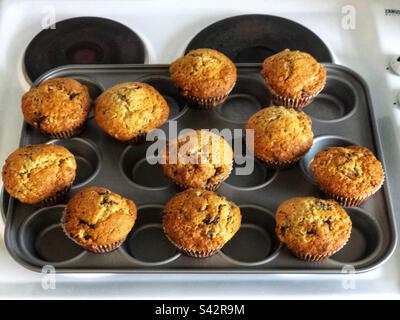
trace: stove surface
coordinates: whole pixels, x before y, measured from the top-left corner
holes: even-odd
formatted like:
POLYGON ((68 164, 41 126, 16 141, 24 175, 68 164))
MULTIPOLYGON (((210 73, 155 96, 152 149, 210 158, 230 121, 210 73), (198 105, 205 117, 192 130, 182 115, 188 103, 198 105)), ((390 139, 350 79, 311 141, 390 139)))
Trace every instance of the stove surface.
MULTIPOLYGON (((397 38, 400 31, 400 13, 386 9, 400 10, 400 3, 395 0, 371 1, 352 0, 336 1, 293 1, 281 0, 277 6, 276 1, 217 1, 154 1, 75 1, 73 6, 70 1, 28 1, 0 0, 0 113, 0 163, 18 144, 22 118, 20 111, 20 97, 30 86, 23 72, 22 61, 26 47, 35 35, 42 30, 42 24, 51 21, 55 13, 56 21, 79 16, 99 16, 121 22, 136 32, 146 45, 148 63, 168 63, 182 54, 190 41, 196 34, 210 24, 228 17, 243 14, 269 14, 283 17, 302 24, 314 32, 327 44, 334 56, 335 62, 347 66, 359 73, 368 82, 378 123, 378 130, 382 138, 384 160, 389 188, 392 193, 395 214, 400 212, 400 200, 395 191, 400 189, 400 170, 396 169, 400 161, 400 102, 396 102, 400 87, 400 77, 386 69, 392 57, 400 54, 400 43, 397 38)), ((207 275, 201 274, 140 275, 108 274, 56 275, 56 290, 42 288, 43 275, 26 270, 14 261, 7 252, 3 241, 0 241, 0 297, 5 298, 143 298, 240 298, 373 298, 400 298, 400 253, 398 248, 384 266, 367 273, 355 275, 207 275)), ((3 236, 4 226, 0 221, 0 235, 3 236)))

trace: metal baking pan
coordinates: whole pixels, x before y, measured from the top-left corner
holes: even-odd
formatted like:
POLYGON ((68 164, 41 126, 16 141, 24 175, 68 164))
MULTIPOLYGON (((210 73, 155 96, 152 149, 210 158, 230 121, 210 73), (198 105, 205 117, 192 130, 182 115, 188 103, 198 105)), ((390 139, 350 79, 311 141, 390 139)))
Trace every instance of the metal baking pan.
MULTIPOLYGON (((1 207, 6 211, 5 243, 9 252, 22 266, 40 272, 42 265, 52 265, 60 272, 188 273, 192 272, 213 273, 341 273, 369 271, 385 262, 393 252, 397 238, 390 198, 385 183, 382 189, 360 208, 345 208, 353 221, 353 231, 348 244, 339 252, 326 261, 315 263, 301 261, 290 254, 279 242, 274 233, 274 213, 278 205, 285 199, 296 196, 322 196, 307 166, 316 152, 326 147, 353 144, 363 145, 373 150, 381 160, 383 156, 367 86, 359 76, 347 68, 332 64, 324 64, 329 74, 326 87, 310 106, 303 110, 312 117, 315 136, 313 147, 299 164, 292 168, 278 172, 271 171, 255 160, 253 174, 245 176, 235 176, 235 170, 217 192, 241 206, 243 221, 241 228, 231 241, 218 254, 206 259, 195 259, 180 254, 166 239, 162 232, 161 219, 162 206, 179 190, 163 175, 160 165, 150 165, 145 158, 146 149, 151 142, 133 147, 117 142, 99 129, 91 116, 87 128, 79 137, 68 140, 49 140, 32 127, 24 124, 21 137, 20 145, 50 143, 63 145, 75 154, 78 164, 77 178, 71 192, 70 196, 86 186, 103 186, 135 201, 139 209, 138 219, 126 242, 116 251, 106 254, 96 254, 85 251, 66 238, 60 227, 61 214, 65 205, 39 209, 9 198, 7 193, 3 192, 1 207)), ((74 78, 89 86, 93 98, 110 86, 127 81, 143 81, 152 85, 164 95, 171 108, 171 119, 177 120, 179 130, 185 128, 242 128, 250 116, 259 109, 270 104, 270 97, 259 74, 260 64, 238 64, 238 81, 228 100, 222 105, 211 111, 189 109, 170 80, 167 65, 110 65, 66 66, 53 69, 38 79, 34 85, 53 77, 69 77, 74 78)), ((167 132, 168 123, 162 127, 167 132)))

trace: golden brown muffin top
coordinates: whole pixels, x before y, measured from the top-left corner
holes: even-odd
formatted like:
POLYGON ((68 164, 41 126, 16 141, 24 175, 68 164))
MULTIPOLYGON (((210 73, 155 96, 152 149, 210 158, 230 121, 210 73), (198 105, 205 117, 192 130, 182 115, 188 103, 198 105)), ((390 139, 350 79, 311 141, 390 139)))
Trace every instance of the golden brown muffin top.
POLYGON ((264 60, 261 73, 268 85, 279 95, 291 98, 304 98, 315 95, 321 91, 325 84, 327 75, 324 66, 316 61, 310 54, 299 51, 292 51, 286 49, 264 60))
POLYGON ((241 223, 241 218, 240 209, 233 203, 211 191, 196 189, 189 189, 174 196, 165 206, 163 212, 163 223, 164 229, 167 235, 177 246, 187 250, 198 251, 205 251, 216 250, 220 248, 233 237, 240 227, 241 223))
POLYGON ((314 175, 319 186, 323 189, 331 193, 346 197, 355 198, 375 192, 380 188, 384 180, 384 172, 381 163, 369 149, 359 146, 350 146, 348 147, 331 147, 321 151, 316 155, 311 163, 310 168, 314 175))
POLYGON ((311 197, 299 197, 289 199, 280 204, 276 212, 276 232, 279 239, 288 246, 288 248, 300 254, 309 254, 315 256, 324 255, 328 255, 337 251, 345 244, 350 236, 352 227, 352 222, 344 209, 339 204, 332 200, 324 200, 311 197))
POLYGON ((220 52, 212 49, 203 48, 193 50, 175 61, 170 66, 170 74, 172 81, 180 88, 182 96, 192 96, 204 99, 217 97, 226 95, 233 87, 236 82, 237 77, 235 64, 226 56, 220 52))
POLYGON ((22 100, 22 111, 26 122, 33 126, 38 128, 43 131, 49 133, 55 133, 67 131, 79 127, 86 119, 90 111, 91 103, 88 88, 77 81, 73 79, 65 78, 52 78, 41 83, 37 88, 33 88, 23 95, 22 100))
POLYGON ((72 153, 62 146, 47 144, 41 145, 30 145, 19 148, 9 155, 6 160, 2 170, 2 175, 4 186, 8 193, 13 197, 19 199, 22 203, 33 204, 38 204, 43 200, 52 196, 56 195, 56 193, 70 186, 74 181, 76 173, 76 160, 72 153))
POLYGON ((119 140, 128 141, 140 135, 145 134, 155 128, 159 127, 167 121, 169 114, 169 108, 167 103, 161 94, 151 86, 145 83, 137 82, 126 82, 114 86, 108 89, 98 96, 95 102, 95 120, 100 127, 110 135, 119 140))
POLYGON ((168 145, 163 151, 163 166, 165 174, 179 184, 195 188, 206 188, 210 186, 218 184, 227 178, 232 170, 233 154, 233 150, 226 140, 220 136, 206 130, 196 130, 180 136, 176 139, 169 141, 168 145))
POLYGON ((63 220, 63 226, 68 235, 78 243, 88 248, 95 248, 99 245, 110 245, 124 240, 131 230, 135 222, 137 215, 137 209, 134 202, 108 190, 109 189, 98 187, 90 187, 82 190, 75 195, 68 203, 63 220))
POLYGON ((254 129, 254 151, 255 155, 265 160, 280 161, 290 161, 302 156, 308 151, 313 142, 312 121, 304 112, 286 108, 281 106, 272 106, 260 110, 250 118, 246 125, 246 129, 254 129))

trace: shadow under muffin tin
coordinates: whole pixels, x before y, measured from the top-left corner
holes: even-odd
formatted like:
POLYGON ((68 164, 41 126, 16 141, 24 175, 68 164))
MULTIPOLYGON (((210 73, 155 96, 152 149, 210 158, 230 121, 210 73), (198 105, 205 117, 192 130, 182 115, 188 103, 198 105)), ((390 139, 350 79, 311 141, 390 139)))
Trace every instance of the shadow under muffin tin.
MULTIPOLYGON (((40 209, 23 204, 13 199, 3 190, 1 208, 6 214, 5 240, 8 251, 21 265, 39 272, 43 265, 53 264, 59 272, 137 272, 272 273, 343 273, 350 264, 353 272, 368 271, 383 263, 393 252, 396 235, 390 201, 385 186, 360 208, 345 208, 354 224, 352 234, 347 246, 329 259, 316 263, 305 262, 294 257, 278 240, 275 234, 274 212, 282 201, 291 197, 306 196, 322 197, 308 166, 316 153, 329 146, 363 145, 374 151, 381 159, 379 138, 374 132, 375 122, 366 85, 360 77, 350 70, 333 64, 325 64, 328 74, 326 87, 304 111, 312 117, 315 136, 313 147, 295 167, 277 172, 268 169, 255 159, 253 172, 249 175, 238 176, 234 171, 216 192, 239 205, 242 213, 242 226, 235 236, 214 256, 204 259, 195 259, 179 253, 163 234, 161 217, 164 204, 179 191, 170 180, 165 177, 160 164, 152 165, 146 161, 146 150, 153 142, 137 145, 127 145, 116 141, 98 128, 91 116, 81 136, 68 140, 48 140, 38 130, 25 124, 21 135, 21 146, 28 144, 51 143, 65 146, 76 156, 78 165, 77 177, 68 198, 83 188, 90 186, 103 186, 130 199, 134 200, 138 207, 138 220, 122 246, 112 253, 96 254, 85 251, 66 238, 61 229, 60 220, 65 204, 40 209)), ((93 99, 104 90, 118 83, 130 81, 142 81, 151 84, 166 98, 171 109, 170 120, 177 120, 178 131, 185 128, 224 129, 242 129, 249 117, 263 107, 270 105, 270 96, 259 73, 259 64, 238 65, 238 79, 235 87, 225 103, 209 111, 189 109, 168 77, 168 65, 130 65, 72 66, 60 67, 42 76, 34 85, 53 77, 71 77, 87 85, 93 99)), ((162 128, 168 135, 168 122, 162 128)), ((233 168, 244 166, 236 163, 233 168)))

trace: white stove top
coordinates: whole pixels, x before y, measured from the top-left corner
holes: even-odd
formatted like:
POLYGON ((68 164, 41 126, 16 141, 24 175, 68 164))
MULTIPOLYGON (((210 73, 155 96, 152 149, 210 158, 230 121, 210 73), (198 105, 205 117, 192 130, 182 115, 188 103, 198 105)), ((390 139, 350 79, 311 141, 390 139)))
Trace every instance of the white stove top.
MULTIPOLYGON (((195 34, 212 23, 230 16, 249 13, 261 13, 281 16, 299 22, 316 33, 331 49, 337 63, 350 67, 364 77, 369 86, 381 136, 389 186, 392 193, 395 214, 400 212, 400 200, 396 193, 400 186, 400 104, 393 104, 400 89, 400 78, 385 69, 392 57, 400 54, 400 14, 385 15, 385 9, 400 9, 400 3, 395 0, 373 1, 306 1, 246 1, 173 1, 169 0, 157 1, 28 1, 0 0, 0 115, 0 162, 17 147, 22 120, 20 112, 20 96, 30 87, 22 71, 22 57, 27 44, 41 29, 42 21, 50 13, 55 12, 57 21, 76 16, 96 16, 105 17, 121 22, 134 30, 143 40, 148 51, 148 63, 168 63, 182 54, 185 47, 195 34), (355 29, 348 30, 342 27, 342 20, 353 6, 355 10, 355 29)), ((371 272, 347 277, 335 275, 118 275, 56 275, 56 290, 44 290, 41 285, 42 275, 25 269, 12 260, 4 246, 4 242, 0 240, 0 297, 53 298, 71 297, 82 298, 245 298, 360 298, 364 297, 391 298, 400 297, 400 259, 399 248, 384 266, 371 272)), ((4 224, 0 221, 0 235, 3 235, 4 224)))

